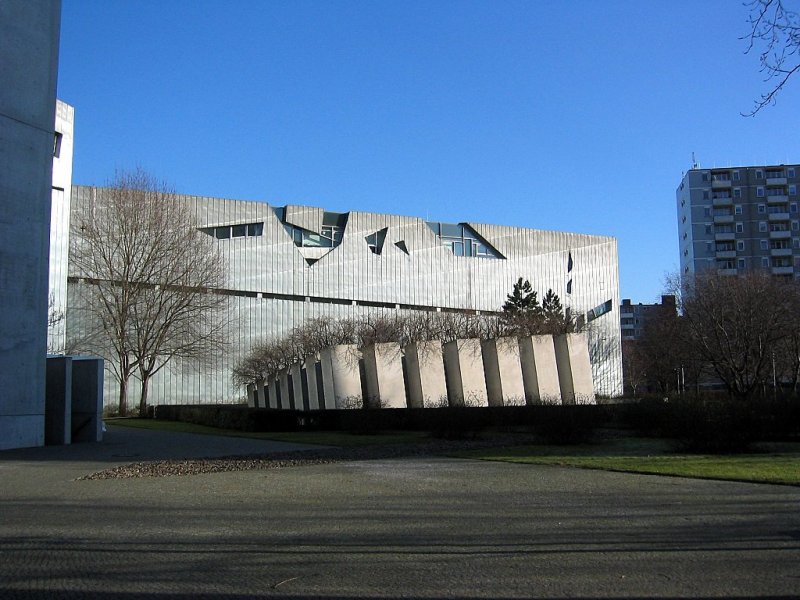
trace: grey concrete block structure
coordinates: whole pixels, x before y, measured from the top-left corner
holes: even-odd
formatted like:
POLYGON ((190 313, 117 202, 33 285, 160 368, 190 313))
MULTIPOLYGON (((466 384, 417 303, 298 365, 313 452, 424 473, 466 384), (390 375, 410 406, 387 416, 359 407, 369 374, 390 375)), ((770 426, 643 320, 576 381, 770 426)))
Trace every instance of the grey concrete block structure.
POLYGON ((6 0, 0 4, 0 197, 3 215, 0 222, 0 328, 0 449, 43 445, 45 436, 45 385, 47 334, 48 264, 57 72, 61 6, 59 0, 6 0))
MULTIPOLYGON (((592 368, 597 392, 612 396, 622 393, 619 318, 614 314, 619 304, 616 239, 610 237, 481 224, 428 222, 420 218, 355 211, 338 213, 314 207, 272 206, 265 203, 180 195, 176 200, 192 205, 198 227, 208 238, 208 245, 219 250, 227 260, 229 271, 225 289, 215 290, 226 298, 230 319, 238 325, 230 332, 231 351, 212 356, 209 368, 200 373, 190 365, 161 370, 150 382, 150 398, 153 403, 237 402, 246 391, 231 384, 231 368, 259 340, 280 338, 311 318, 350 318, 444 312, 474 314, 497 313, 519 277, 528 278, 538 292, 553 289, 590 334, 590 340, 601 340, 605 350, 592 368)), ((89 326, 80 290, 91 285, 91 273, 82 273, 71 262, 68 289, 67 338, 81 340, 89 326)), ((71 239, 78 245, 81 233, 75 226, 78 215, 103 208, 104 189, 73 185, 71 239)), ((106 398, 117 399, 116 383, 109 372, 106 381, 106 398)), ((134 406, 139 392, 133 387, 129 401, 134 406)), ((425 402, 440 400, 424 391, 425 402)), ((324 402, 333 402, 328 390, 323 394, 324 402)), ((330 361, 322 361, 320 369, 330 369, 330 361)), ((412 394, 412 404, 421 396, 412 394)))
POLYGON ((96 357, 72 356, 71 433, 73 443, 102 441, 103 436, 102 425, 104 364, 102 359, 96 357))

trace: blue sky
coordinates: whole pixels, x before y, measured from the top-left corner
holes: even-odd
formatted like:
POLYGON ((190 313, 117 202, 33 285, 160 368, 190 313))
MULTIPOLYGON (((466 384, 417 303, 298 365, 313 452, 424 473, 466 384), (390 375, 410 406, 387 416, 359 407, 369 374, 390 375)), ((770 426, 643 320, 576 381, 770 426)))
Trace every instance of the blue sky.
POLYGON ((741 116, 766 87, 758 70, 758 54, 744 55, 747 9, 736 1, 529 1, 362 1, 63 1, 58 95, 76 108, 74 183, 103 185, 120 168, 143 167, 183 193, 320 206, 332 211, 363 210, 420 216, 442 221, 471 221, 616 236, 619 243, 621 294, 638 302, 652 302, 661 291, 664 274, 678 269, 675 190, 694 153, 702 166, 800 162, 800 137, 797 130, 800 81, 780 94, 777 105, 750 119, 741 116))

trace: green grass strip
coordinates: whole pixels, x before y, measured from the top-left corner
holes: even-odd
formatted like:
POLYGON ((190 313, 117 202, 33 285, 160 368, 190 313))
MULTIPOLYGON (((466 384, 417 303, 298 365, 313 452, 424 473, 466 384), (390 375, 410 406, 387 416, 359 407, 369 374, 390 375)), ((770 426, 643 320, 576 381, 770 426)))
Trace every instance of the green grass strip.
POLYGON ((552 454, 553 447, 525 446, 520 447, 484 450, 460 453, 459 456, 477 459, 518 463, 562 466, 644 474, 648 474, 788 485, 800 485, 800 452, 783 453, 727 455, 706 455, 674 454, 658 456, 626 456, 596 455, 600 448, 584 449, 582 453, 552 454))

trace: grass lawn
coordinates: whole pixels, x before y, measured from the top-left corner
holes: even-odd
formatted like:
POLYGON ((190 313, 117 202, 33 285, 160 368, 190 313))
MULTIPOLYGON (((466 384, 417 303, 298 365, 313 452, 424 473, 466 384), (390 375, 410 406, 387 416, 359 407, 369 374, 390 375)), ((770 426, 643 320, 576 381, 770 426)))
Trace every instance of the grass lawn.
POLYGON ((636 473, 792 485, 800 485, 800 444, 764 445, 758 453, 731 455, 696 455, 671 452, 666 442, 657 440, 638 440, 634 438, 601 444, 570 447, 544 446, 525 446, 464 452, 458 455, 469 458, 530 464, 540 464, 636 473))
POLYGON ((407 443, 412 443, 429 439, 429 434, 421 432, 389 432, 377 434, 354 434, 346 432, 249 432, 218 428, 202 425, 182 422, 132 418, 105 419, 106 425, 111 427, 120 426, 175 432, 270 440, 307 444, 314 444, 345 447, 407 443))

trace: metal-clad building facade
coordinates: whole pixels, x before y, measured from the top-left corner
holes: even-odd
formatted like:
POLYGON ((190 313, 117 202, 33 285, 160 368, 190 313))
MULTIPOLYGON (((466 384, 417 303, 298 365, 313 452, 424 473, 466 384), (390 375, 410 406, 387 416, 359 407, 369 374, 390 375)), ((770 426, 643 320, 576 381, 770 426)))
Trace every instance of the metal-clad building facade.
MULTIPOLYGON (((612 396, 622 393, 622 379, 619 318, 614 309, 620 305, 616 238, 471 223, 434 225, 420 218, 364 212, 330 213, 318 208, 294 206, 273 207, 265 203, 181 195, 177 200, 193 204, 198 227, 208 234, 209 244, 216 244, 229 264, 226 294, 232 324, 230 350, 213 358, 212 367, 202 370, 176 362, 158 374, 151 384, 151 403, 178 404, 239 401, 245 392, 231 384, 231 366, 259 339, 282 336, 306 319, 316 317, 354 317, 359 315, 426 310, 498 311, 518 278, 528 278, 541 297, 550 287, 560 296, 563 305, 588 323, 596 393, 612 396)), ((71 267, 67 336, 81 337, 80 286, 87 285, 71 267)), ((78 211, 90 210, 104 190, 75 185, 72 196, 72 223, 78 211)), ((116 403, 116 387, 112 374, 107 374, 106 404, 116 403)), ((131 389, 130 403, 137 401, 135 385, 131 389)))

